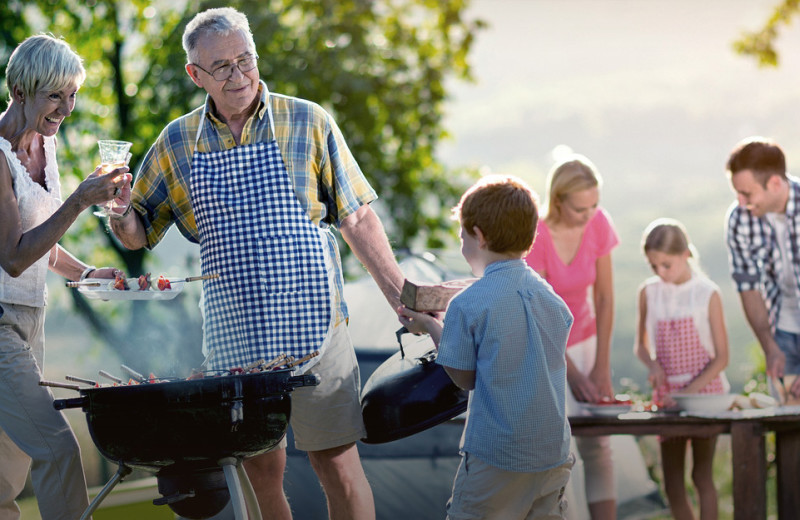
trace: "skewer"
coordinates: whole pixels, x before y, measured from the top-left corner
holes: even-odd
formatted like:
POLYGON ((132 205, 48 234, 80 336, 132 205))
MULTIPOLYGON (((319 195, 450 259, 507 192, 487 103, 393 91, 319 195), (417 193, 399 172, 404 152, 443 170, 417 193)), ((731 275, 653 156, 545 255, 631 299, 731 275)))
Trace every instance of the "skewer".
POLYGON ((52 381, 41 380, 39 383, 40 386, 46 386, 51 387, 62 388, 79 391, 80 387, 78 385, 74 385, 52 381))
POLYGON ((305 362, 319 355, 319 351, 315 351, 301 358, 286 365, 286 368, 292 368, 305 362))
MULTIPOLYGON (((111 279, 107 279, 105 282, 85 280, 83 281, 70 281, 66 282, 66 287, 72 288, 83 287, 99 287, 106 284, 111 281, 111 279)), ((167 278, 171 282, 190 282, 202 280, 206 280, 220 278, 218 273, 180 278, 167 278)))
POLYGON ((194 276, 190 277, 173 279, 169 279, 170 282, 177 281, 191 282, 194 281, 214 279, 219 278, 219 273, 213 273, 199 276, 194 276))
POLYGON ((125 372, 131 377, 136 380, 140 382, 144 382, 147 380, 144 376, 133 369, 121 363, 120 368, 125 372))
POLYGON ((244 368, 244 372, 248 372, 253 369, 262 365, 265 363, 265 359, 260 359, 256 361, 251 363, 245 367, 244 368))
POLYGON ((121 384, 123 380, 103 370, 99 370, 99 375, 100 375, 115 382, 116 383, 121 384))
MULTIPOLYGON (((77 287, 98 287, 104 284, 102 282, 92 281, 66 281, 66 287, 74 288, 77 287)), ((110 281, 110 279, 105 281, 106 285, 110 281)))
POLYGON ((280 367, 289 363, 293 362, 295 358, 292 356, 288 356, 287 358, 284 354, 284 358, 274 365, 272 365, 269 369, 274 370, 280 367))
POLYGON ((263 371, 264 370, 272 368, 274 365, 287 357, 285 353, 283 353, 276 357, 268 363, 267 363, 261 367, 263 371))
POLYGON ((74 376, 68 375, 64 377, 69 381, 77 382, 92 386, 96 386, 99 384, 95 381, 89 380, 74 376))

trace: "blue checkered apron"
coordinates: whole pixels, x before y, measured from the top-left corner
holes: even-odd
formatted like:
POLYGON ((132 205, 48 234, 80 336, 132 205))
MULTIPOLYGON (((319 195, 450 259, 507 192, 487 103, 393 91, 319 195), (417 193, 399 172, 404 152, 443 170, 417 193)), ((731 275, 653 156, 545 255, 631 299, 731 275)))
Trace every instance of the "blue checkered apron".
MULTIPOLYGON (((260 359, 268 361, 283 353, 298 359, 318 349, 322 355, 331 326, 332 313, 330 283, 326 263, 324 230, 312 223, 296 196, 275 138, 269 141, 202 153, 194 150, 190 179, 191 200, 199 233, 202 274, 219 273, 219 278, 204 281, 203 301, 205 350, 215 349, 208 369, 219 370, 245 366, 260 359)), ((197 138, 205 131, 216 131, 204 117, 197 138)), ((271 109, 268 117, 274 133, 271 109)), ((318 357, 303 366, 305 371, 318 357)))

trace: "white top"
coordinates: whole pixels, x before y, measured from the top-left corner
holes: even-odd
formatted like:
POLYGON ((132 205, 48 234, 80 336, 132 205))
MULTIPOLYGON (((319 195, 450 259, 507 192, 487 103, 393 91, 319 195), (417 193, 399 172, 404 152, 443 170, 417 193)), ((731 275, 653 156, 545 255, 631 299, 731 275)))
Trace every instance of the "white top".
MULTIPOLYGON (((653 276, 645 281, 645 291, 647 302, 646 330, 654 349, 657 322, 691 318, 697 331, 702 346, 713 359, 716 355, 711 331, 709 315, 709 308, 711 297, 715 292, 719 292, 719 287, 704 275, 694 272, 690 280, 681 284, 667 283, 657 276, 653 276)), ((691 380, 692 374, 686 374, 668 379, 672 382, 684 384, 691 380)), ((727 380, 722 372, 723 387, 728 388, 727 380)))
POLYGON ((781 310, 778 317, 777 328, 792 333, 800 333, 800 304, 796 288, 797 282, 791 267, 793 263, 788 248, 790 237, 785 213, 767 213, 766 217, 774 228, 783 266, 789 266, 782 269, 778 280, 781 302, 781 310))
MULTIPOLYGON (((29 173, 23 166, 11 148, 11 143, 0 136, 0 150, 4 153, 10 169, 14 191, 17 200, 23 233, 30 230, 48 219, 62 205, 61 196, 60 181, 55 152, 55 137, 43 137, 46 166, 45 167, 45 178, 46 190, 32 179, 29 173)), ((42 308, 46 301, 46 278, 50 253, 45 254, 18 277, 14 279, 0 267, 0 302, 10 303, 42 308)))
POLYGON ((712 294, 719 291, 719 287, 706 277, 693 272, 690 280, 681 284, 668 283, 656 276, 649 278, 645 281, 645 290, 647 301, 647 311, 646 324, 648 337, 654 342, 656 335, 656 325, 658 321, 682 319, 691 317, 697 330, 703 347, 713 358, 715 354, 709 322, 709 305, 712 294))

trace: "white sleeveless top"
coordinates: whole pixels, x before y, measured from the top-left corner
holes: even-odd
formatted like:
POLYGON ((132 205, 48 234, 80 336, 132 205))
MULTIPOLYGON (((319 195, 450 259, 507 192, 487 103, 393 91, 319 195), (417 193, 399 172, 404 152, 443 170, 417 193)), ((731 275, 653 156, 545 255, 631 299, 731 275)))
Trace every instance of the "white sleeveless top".
MULTIPOLYGON (((0 136, 0 148, 9 164, 14 192, 17 200, 23 233, 30 230, 48 219, 62 205, 60 181, 55 152, 55 137, 43 137, 46 164, 45 169, 45 178, 46 190, 32 179, 11 148, 10 142, 0 136)), ((49 252, 33 264, 18 277, 14 279, 0 267, 0 302, 10 303, 44 308, 46 300, 46 279, 50 254, 49 252)))

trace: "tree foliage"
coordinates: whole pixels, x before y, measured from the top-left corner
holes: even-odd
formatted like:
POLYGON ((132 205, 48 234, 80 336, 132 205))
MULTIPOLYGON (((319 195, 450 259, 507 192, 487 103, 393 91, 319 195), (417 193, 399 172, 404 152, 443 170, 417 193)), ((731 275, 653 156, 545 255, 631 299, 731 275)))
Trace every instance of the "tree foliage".
MULTIPOLYGON (((93 168, 97 161, 96 140, 100 137, 131 140, 134 167, 167 123, 202 103, 205 95, 186 76, 181 37, 186 23, 198 12, 210 7, 232 6, 247 14, 256 42, 261 75, 272 91, 302 97, 320 103, 334 115, 362 169, 381 197, 381 213, 395 247, 440 247, 450 243, 454 236, 448 214, 473 172, 446 170, 435 158, 436 145, 447 136, 442 124, 446 79, 470 79, 469 50, 483 22, 464 18, 468 0, 245 0, 226 2, 188 0, 175 2, 135 0, 13 0, 0 4, 0 57, 7 59, 14 47, 31 33, 48 32, 63 38, 83 57, 88 74, 75 110, 60 132, 59 165, 66 194, 93 168)), ((195 300, 156 308, 153 304, 130 304, 130 312, 93 305, 74 291, 73 303, 105 343, 115 348, 125 362, 134 366, 139 356, 150 361, 156 352, 176 367, 196 366, 199 353, 200 321, 195 300), (175 334, 159 324, 166 320, 178 321, 183 325, 175 334)), ((153 269, 155 260, 149 251, 127 251, 108 233, 103 222, 88 215, 81 218, 61 242, 71 251, 96 265, 117 265, 133 276, 153 269)))
POLYGON ((800 11, 800 0, 782 0, 774 9, 772 14, 760 30, 749 32, 744 32, 740 38, 733 43, 734 49, 737 53, 756 58, 761 67, 777 67, 779 63, 779 54, 775 47, 781 28, 790 25, 792 20, 800 11))

